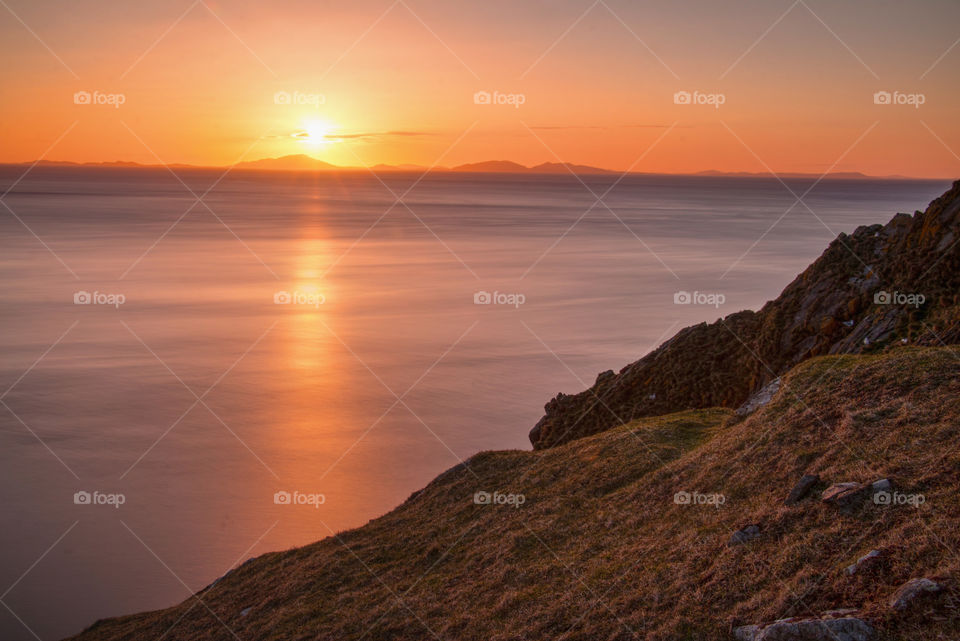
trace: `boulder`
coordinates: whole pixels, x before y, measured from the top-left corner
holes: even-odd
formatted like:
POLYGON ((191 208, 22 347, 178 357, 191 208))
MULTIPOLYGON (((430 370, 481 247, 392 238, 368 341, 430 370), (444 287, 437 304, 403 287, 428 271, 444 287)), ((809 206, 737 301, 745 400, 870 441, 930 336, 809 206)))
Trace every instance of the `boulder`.
POLYGON ((797 503, 807 496, 809 492, 820 480, 819 476, 810 474, 806 474, 801 477, 790 492, 788 496, 785 500, 785 505, 792 505, 797 503))
POLYGON ((874 631, 871 626, 861 619, 851 616, 832 617, 828 615, 824 617, 783 619, 769 623, 738 627, 734 631, 735 638, 739 641, 869 641, 874 638, 874 631))
POLYGON ((912 601, 923 595, 939 592, 942 588, 939 584, 932 580, 927 578, 914 578, 900 586, 890 598, 889 605, 892 609, 899 611, 905 610, 912 601))
POLYGON ((755 524, 750 524, 732 534, 729 543, 731 546, 745 543, 752 540, 759 538, 760 534, 760 527, 755 524))

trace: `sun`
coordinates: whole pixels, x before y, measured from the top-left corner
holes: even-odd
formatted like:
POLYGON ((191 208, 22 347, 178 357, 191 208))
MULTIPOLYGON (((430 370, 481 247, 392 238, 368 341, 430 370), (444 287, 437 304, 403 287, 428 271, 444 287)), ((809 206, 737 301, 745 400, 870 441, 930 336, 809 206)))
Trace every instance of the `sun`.
POLYGON ((334 124, 327 121, 319 120, 309 120, 304 123, 302 132, 297 135, 301 143, 312 145, 324 145, 336 142, 335 138, 332 135, 336 128, 334 124))

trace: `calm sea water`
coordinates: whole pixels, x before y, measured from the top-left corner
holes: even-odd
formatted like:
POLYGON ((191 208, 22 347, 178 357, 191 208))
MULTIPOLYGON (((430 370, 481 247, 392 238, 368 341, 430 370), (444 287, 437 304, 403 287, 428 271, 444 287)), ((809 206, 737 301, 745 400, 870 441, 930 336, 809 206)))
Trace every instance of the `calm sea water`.
MULTIPOLYGON (((182 170, 179 180, 165 171, 37 168, 15 185, 0 206, 0 493, 5 514, 0 536, 1 639, 61 638, 102 617, 171 605, 252 555, 311 542, 386 512, 442 471, 482 449, 529 448, 526 435, 553 394, 580 391, 603 369, 619 369, 686 325, 759 305, 777 294, 839 233, 921 208, 948 186, 941 182, 822 181, 804 198, 812 213, 776 180, 637 176, 624 179, 590 210, 614 178, 556 176, 440 175, 341 175, 229 174, 198 203, 220 173, 182 170), (678 291, 724 295, 723 306, 673 304, 678 291), (323 495, 323 505, 277 503, 276 492, 323 495), (91 294, 92 304, 74 304, 79 291, 91 294), (474 304, 480 292, 490 292, 492 304, 474 304), (77 492, 90 492, 91 504, 75 503, 77 492)), ((23 169, 0 169, 0 194, 19 178, 23 169)), ((799 195, 812 181, 789 180, 788 186, 799 195)))

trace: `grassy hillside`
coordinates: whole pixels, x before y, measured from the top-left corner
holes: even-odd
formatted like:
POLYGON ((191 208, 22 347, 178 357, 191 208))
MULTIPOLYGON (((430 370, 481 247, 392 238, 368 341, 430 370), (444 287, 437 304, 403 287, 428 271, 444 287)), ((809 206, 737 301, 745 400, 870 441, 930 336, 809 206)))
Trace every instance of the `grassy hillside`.
POLYGON ((469 640, 544 639, 726 639, 732 626, 847 607, 856 608, 877 630, 879 639, 955 639, 960 626, 955 582, 960 561, 960 356, 947 348, 908 348, 876 355, 820 357, 791 369, 772 403, 740 422, 728 410, 708 409, 648 418, 545 451, 484 452, 440 476, 394 511, 359 528, 299 549, 258 556, 187 601, 170 609, 98 622, 76 638, 88 641, 131 639, 465 639, 469 640), (826 483, 870 480, 891 477, 900 493, 924 495, 920 507, 865 504, 847 515, 818 500, 826 483), (885 604, 898 585, 918 575, 937 578, 947 589, 896 615, 885 604), (818 474, 823 481, 808 499, 788 508, 782 501, 804 473, 818 474), (884 549, 883 561, 849 577, 841 570, 873 548, 884 549), (524 495, 523 505, 474 503, 478 491, 524 495), (761 537, 742 545, 727 545, 732 532, 748 524, 760 525, 761 537), (723 495, 723 502, 677 504, 677 492, 723 495))

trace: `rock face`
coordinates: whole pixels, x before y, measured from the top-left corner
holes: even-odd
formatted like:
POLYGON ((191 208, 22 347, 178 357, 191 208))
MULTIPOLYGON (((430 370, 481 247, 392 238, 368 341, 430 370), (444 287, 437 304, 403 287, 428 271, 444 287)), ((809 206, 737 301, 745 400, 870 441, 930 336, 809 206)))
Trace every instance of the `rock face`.
POLYGON ((848 616, 835 618, 790 618, 764 624, 739 627, 734 630, 734 636, 739 641, 868 641, 874 638, 874 631, 871 626, 859 618, 848 616))
POLYGON ((545 414, 529 434, 534 449, 543 449, 614 427, 639 417, 666 414, 678 410, 722 406, 736 409, 797 363, 818 355, 872 351, 900 343, 934 345, 960 343, 960 180, 922 213, 897 215, 886 225, 861 226, 850 235, 841 234, 812 265, 759 311, 740 311, 711 324, 704 323, 683 329, 652 352, 616 373, 604 372, 591 388, 574 395, 560 394, 545 405, 545 414))
POLYGON ((788 496, 785 500, 785 505, 793 505, 799 502, 807 496, 812 488, 820 481, 819 476, 807 474, 801 477, 794 487, 791 490, 788 496))
POLYGON ((892 609, 899 611, 905 610, 913 600, 925 594, 934 593, 939 592, 942 588, 938 583, 926 578, 915 578, 902 585, 891 597, 889 604, 892 609))

